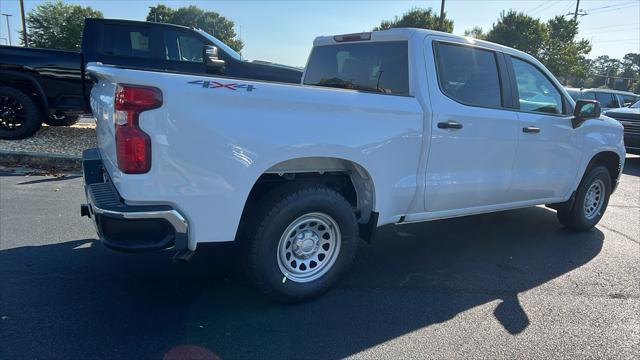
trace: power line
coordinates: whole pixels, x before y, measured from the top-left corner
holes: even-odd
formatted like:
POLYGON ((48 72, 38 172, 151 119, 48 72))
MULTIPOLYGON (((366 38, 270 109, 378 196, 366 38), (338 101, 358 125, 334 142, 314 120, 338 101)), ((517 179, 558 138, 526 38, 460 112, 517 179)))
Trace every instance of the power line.
POLYGON ((580 34, 584 36, 593 35, 599 34, 606 33, 629 31, 640 29, 640 27, 634 27, 632 28, 626 28, 613 30, 599 31, 589 31, 585 33, 580 32, 580 34))
POLYGON ((583 11, 592 11, 596 10, 605 9, 613 7, 623 6, 631 4, 635 4, 638 2, 636 1, 630 1, 626 3, 621 3, 605 6, 596 8, 586 9, 583 11))
POLYGON ((555 6, 559 4, 561 4, 561 2, 557 2, 553 1, 550 3, 546 5, 548 6, 544 6, 535 11, 529 13, 531 14, 528 15, 533 15, 533 13, 541 14, 543 11, 547 11, 555 6))
POLYGON ((544 5, 547 4, 553 0, 546 0, 548 1, 544 1, 538 5, 528 11, 529 13, 530 14, 534 12, 539 8, 544 5))
POLYGON ((561 14, 566 12, 571 5, 572 3, 571 1, 567 1, 567 5, 560 11, 561 14))
MULTIPOLYGON (((597 40, 598 43, 607 42, 627 42, 632 41, 639 42, 640 44, 640 40, 637 38, 632 38, 628 39, 619 39, 601 40, 597 40)), ((593 41, 596 42, 596 40, 593 41)))
POLYGON ((586 29, 586 31, 588 31, 600 29, 605 29, 622 27, 627 26, 631 26, 638 25, 638 23, 629 23, 627 24, 611 25, 595 27, 593 28, 586 29))
POLYGON ((585 10, 586 14, 589 15, 596 14, 600 14, 613 11, 635 7, 637 3, 636 4, 632 4, 624 6, 621 6, 616 8, 612 8, 595 11, 591 10, 589 13, 589 10, 585 10))

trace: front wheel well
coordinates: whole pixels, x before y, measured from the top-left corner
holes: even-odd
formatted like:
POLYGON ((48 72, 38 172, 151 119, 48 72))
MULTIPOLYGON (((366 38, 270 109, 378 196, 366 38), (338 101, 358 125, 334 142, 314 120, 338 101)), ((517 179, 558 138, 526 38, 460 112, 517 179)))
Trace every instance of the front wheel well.
POLYGON ((618 180, 620 174, 621 160, 618 154, 614 152, 610 151, 604 151, 597 154, 592 158, 587 167, 585 171, 585 175, 592 167, 600 165, 606 167, 609 172, 611 179, 611 183, 614 187, 618 180))

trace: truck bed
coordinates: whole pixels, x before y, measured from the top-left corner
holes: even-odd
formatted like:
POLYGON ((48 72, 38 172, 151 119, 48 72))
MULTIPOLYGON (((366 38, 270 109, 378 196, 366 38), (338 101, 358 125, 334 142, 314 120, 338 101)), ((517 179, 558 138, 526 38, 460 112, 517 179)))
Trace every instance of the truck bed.
POLYGON ((0 72, 7 71, 19 71, 34 78, 38 84, 42 87, 42 91, 46 96, 49 108, 62 111, 77 112, 82 112, 86 109, 84 97, 84 91, 82 81, 82 55, 78 52, 33 48, 27 48, 11 46, 0 46, 0 72))

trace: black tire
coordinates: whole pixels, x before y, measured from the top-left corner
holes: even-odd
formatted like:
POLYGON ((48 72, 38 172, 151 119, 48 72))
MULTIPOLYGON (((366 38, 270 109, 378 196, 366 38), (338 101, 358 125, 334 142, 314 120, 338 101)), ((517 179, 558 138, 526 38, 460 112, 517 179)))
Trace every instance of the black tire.
MULTIPOLYGON (((326 187, 308 184, 302 187, 298 185, 285 186, 267 196, 256 211, 258 226, 254 233, 247 238, 245 264, 248 276, 256 287, 272 299, 282 302, 294 302, 314 298, 326 292, 338 279, 351 264, 357 251, 358 229, 356 218, 349 202, 337 192, 326 187), (321 214, 328 215, 336 224, 340 234, 338 250, 332 261, 322 265, 326 270, 318 278, 304 282, 292 280, 293 275, 283 272, 279 259, 281 238, 295 241, 295 237, 285 237, 285 230, 289 236, 292 225, 306 215, 321 214)), ((306 232, 295 227, 299 233, 306 232)), ((308 229, 312 230, 313 221, 308 229)), ((316 246, 319 253, 323 251, 316 246)))
POLYGON ((15 88, 4 86, 0 86, 0 139, 11 140, 22 139, 32 136, 41 126, 41 112, 39 106, 29 94, 15 88))
POLYGON ((607 168, 603 166, 594 166, 587 171, 580 184, 576 192, 575 199, 572 205, 563 204, 558 208, 557 215, 560 222, 568 228, 577 231, 584 231, 592 229, 600 220, 607 208, 612 187, 610 174, 607 168), (588 192, 593 186, 601 188, 600 195, 596 199, 602 197, 602 201, 601 205, 590 207, 597 210, 592 212, 593 216, 588 216, 588 211, 585 207, 585 203, 588 203, 588 192))
POLYGON ((71 126, 77 123, 80 119, 80 115, 69 115, 62 113, 53 114, 49 115, 49 117, 44 120, 44 123, 50 126, 71 126))

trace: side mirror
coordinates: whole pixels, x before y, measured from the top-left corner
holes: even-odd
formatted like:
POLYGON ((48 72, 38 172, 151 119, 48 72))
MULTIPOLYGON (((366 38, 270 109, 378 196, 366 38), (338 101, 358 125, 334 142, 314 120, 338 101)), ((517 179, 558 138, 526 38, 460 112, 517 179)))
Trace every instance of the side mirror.
POLYGON ((600 117, 601 113, 601 109, 599 101, 594 100, 578 100, 575 105, 572 122, 573 127, 576 128, 580 126, 583 122, 589 119, 596 118, 600 117))
POLYGON ((219 58, 218 53, 218 47, 211 45, 205 45, 203 48, 203 56, 206 67, 213 69, 215 71, 219 71, 223 70, 225 65, 225 61, 219 58))

